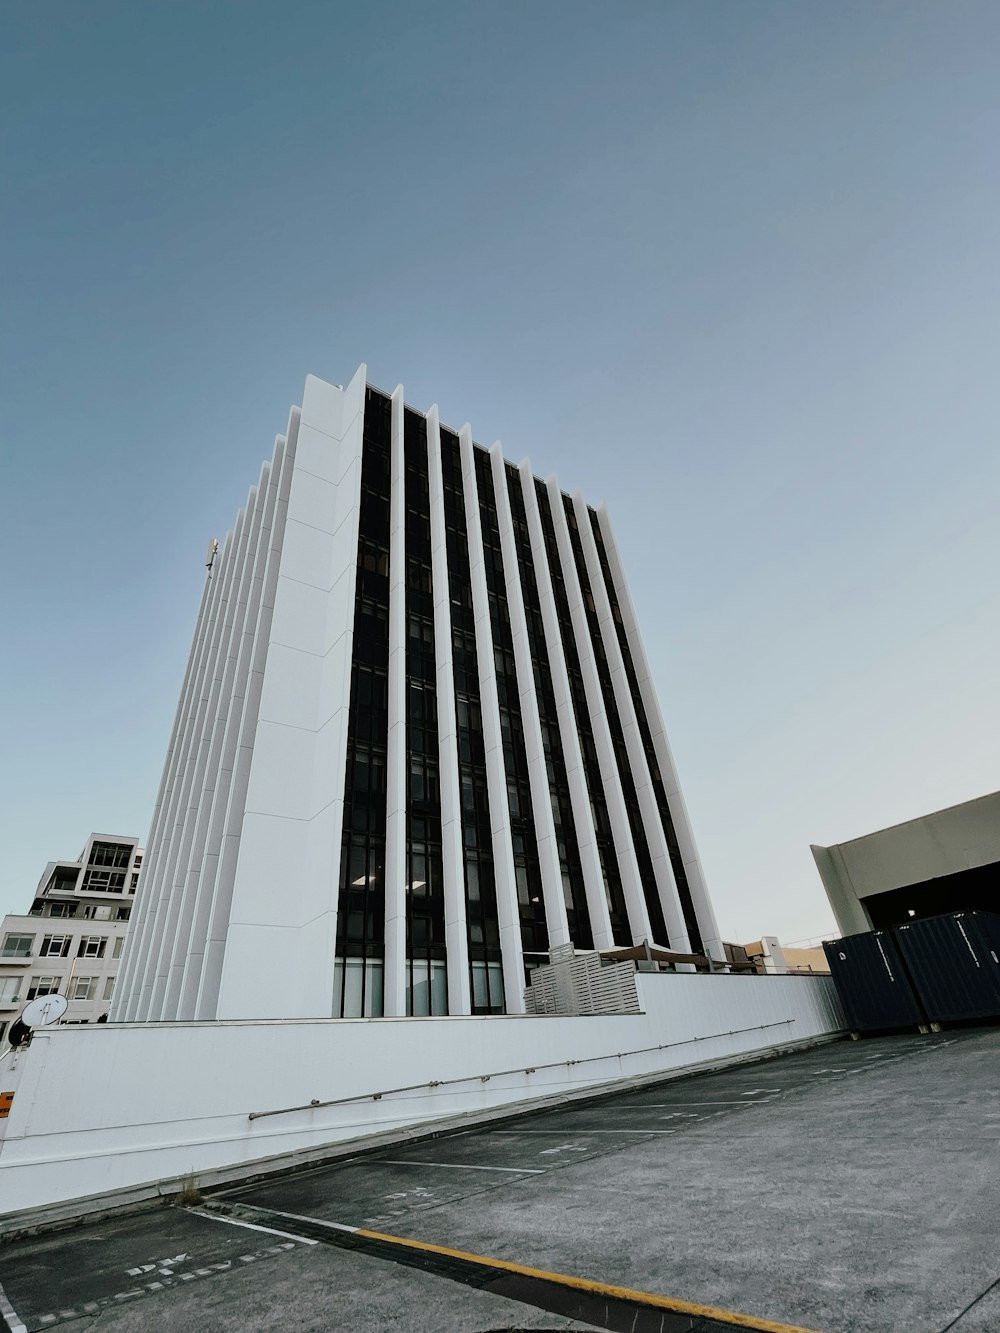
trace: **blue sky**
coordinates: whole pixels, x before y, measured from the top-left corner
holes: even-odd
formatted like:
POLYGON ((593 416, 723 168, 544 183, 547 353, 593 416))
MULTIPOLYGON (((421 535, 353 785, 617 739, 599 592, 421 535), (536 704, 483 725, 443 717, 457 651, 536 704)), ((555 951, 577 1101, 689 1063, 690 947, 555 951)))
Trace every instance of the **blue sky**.
POLYGON ((90 829, 146 834, 194 623, 208 538, 225 534, 309 371, 341 383, 365 359, 372 379, 456 424, 611 506, 719 919, 728 938, 817 936, 832 924, 808 850, 998 788, 997 618, 1000 259, 1000 8, 994 3, 781 2, 412 4, 43 2, 6 7, 0 51, 3 294, 0 309, 2 700, 0 910, 25 910, 46 859, 77 853, 90 829))

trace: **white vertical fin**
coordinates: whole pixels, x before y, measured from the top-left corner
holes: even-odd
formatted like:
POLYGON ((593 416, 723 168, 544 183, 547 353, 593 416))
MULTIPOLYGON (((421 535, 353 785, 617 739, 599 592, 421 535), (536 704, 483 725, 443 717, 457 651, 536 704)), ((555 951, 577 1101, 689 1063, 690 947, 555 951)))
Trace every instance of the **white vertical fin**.
POLYGON ((218 581, 201 661, 189 701, 189 716, 161 843, 154 853, 147 851, 146 870, 151 879, 150 887, 156 895, 142 947, 141 971, 134 977, 135 1007, 130 1016, 141 1022, 154 1018, 151 1000, 173 884, 176 863, 179 857, 184 827, 188 814, 194 770, 205 724, 209 698, 219 652, 226 630, 233 587, 242 564, 246 512, 242 509, 225 545, 222 562, 216 560, 214 578, 218 581))
POLYGON ((436 679, 442 843, 449 1014, 471 1014, 471 1000, 465 886, 461 796, 458 765, 457 732, 445 511, 438 408, 432 405, 427 414, 428 473, 436 679))
MULTIPOLYGON (((226 547, 216 557, 215 568, 205 581, 192 645, 179 698, 154 814, 146 844, 146 857, 151 847, 162 845, 167 812, 175 781, 188 720, 191 694, 205 648, 210 605, 215 589, 215 571, 220 568, 226 553, 226 547)), ((148 875, 144 874, 135 898, 120 970, 109 1013, 110 1020, 116 1022, 124 1021, 136 1007, 138 996, 133 992, 132 983, 142 953, 141 946, 155 912, 155 901, 148 875)))
POLYGON ((655 879, 658 896, 669 938, 657 942, 680 952, 690 952, 690 943, 635 711, 587 505, 580 491, 575 491, 573 502, 603 645, 611 678, 614 697, 624 737, 628 763, 635 789, 641 819, 655 879))
POLYGON ((514 533, 505 462, 498 442, 490 452, 505 574, 506 591, 518 685, 519 705, 527 761, 533 820, 541 877, 549 944, 550 949, 569 943, 570 938, 546 764, 520 575, 520 566, 514 533))
POLYGON ((637 943, 652 937, 630 825, 601 686, 562 494, 554 477, 550 477, 546 482, 584 684, 594 739, 633 940, 637 943))
POLYGON ((493 860, 501 944, 506 1013, 524 1013, 524 969, 505 771, 500 724, 499 704, 478 494, 478 484, 470 429, 465 425, 460 433, 464 492, 480 690, 480 702, 493 840, 493 860))
POLYGON ((238 721, 246 691, 250 665, 248 626, 255 624, 262 587, 263 558, 268 544, 276 487, 272 482, 270 462, 263 464, 249 526, 246 555, 233 602, 232 620, 224 660, 220 659, 214 690, 215 699, 206 728, 207 742, 200 757, 193 799, 198 806, 185 864, 178 866, 173 895, 176 909, 164 940, 157 985, 162 988, 156 1016, 163 1022, 180 1018, 179 1003, 184 961, 193 947, 202 953, 205 939, 192 937, 196 905, 203 888, 206 846, 220 810, 224 811, 235 758, 238 721))
POLYGON ((576 724, 572 696, 535 485, 530 465, 526 459, 519 468, 531 544, 554 697, 587 901, 595 948, 608 949, 615 947, 579 736, 576 724))
POLYGON ((216 815, 206 854, 204 890, 196 906, 193 937, 201 949, 192 950, 185 962, 178 1018, 211 1018, 215 1016, 237 862, 268 646, 271 635, 286 511, 296 453, 301 410, 292 408, 282 447, 276 447, 270 474, 274 495, 267 533, 262 535, 261 552, 263 559, 260 589, 255 591, 256 617, 246 625, 249 662, 244 699, 234 710, 236 748, 226 791, 218 793, 216 815))
POLYGON ((272 622, 266 656, 218 993, 216 1018, 330 1017, 333 1009, 333 986, 352 660, 366 376, 363 365, 343 391, 313 377, 307 378, 284 524, 272 622))
POLYGON ((725 962, 725 954, 672 755, 659 703, 606 506, 602 503, 596 508, 613 583, 661 776, 705 950, 718 961, 725 962))
POLYGON ((399 385, 391 396, 390 510, 388 709, 386 774, 387 800, 385 875, 385 939, 384 1016, 404 1016, 406 1012, 406 890, 407 872, 406 839, 407 768, 406 703, 406 597, 404 407, 403 387, 399 385))

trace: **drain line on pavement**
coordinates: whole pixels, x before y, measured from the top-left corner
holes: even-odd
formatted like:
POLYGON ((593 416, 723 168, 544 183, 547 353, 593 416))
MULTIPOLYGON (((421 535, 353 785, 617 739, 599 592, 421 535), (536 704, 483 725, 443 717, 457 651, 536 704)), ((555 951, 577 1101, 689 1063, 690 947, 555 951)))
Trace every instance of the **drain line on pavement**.
POLYGON ((208 1200, 195 1210, 204 1216, 216 1215, 221 1220, 246 1223, 250 1217, 269 1229, 279 1229, 290 1238, 309 1239, 411 1267, 532 1306, 621 1333, 730 1333, 734 1329, 753 1330, 757 1333, 818 1333, 801 1327, 569 1275, 551 1272, 408 1238, 251 1205, 208 1200))

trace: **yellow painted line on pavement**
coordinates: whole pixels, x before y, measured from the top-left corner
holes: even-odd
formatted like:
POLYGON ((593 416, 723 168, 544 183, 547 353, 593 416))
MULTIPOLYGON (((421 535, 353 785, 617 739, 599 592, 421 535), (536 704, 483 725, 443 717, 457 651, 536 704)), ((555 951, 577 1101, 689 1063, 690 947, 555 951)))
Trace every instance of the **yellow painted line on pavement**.
POLYGON ((604 1297, 637 1303, 682 1314, 710 1318, 737 1328, 756 1330, 760 1333, 820 1333, 800 1326, 773 1321, 642 1291, 534 1268, 503 1260, 491 1258, 452 1248, 360 1228, 351 1228, 358 1236, 461 1260, 557 1284, 604 1297))

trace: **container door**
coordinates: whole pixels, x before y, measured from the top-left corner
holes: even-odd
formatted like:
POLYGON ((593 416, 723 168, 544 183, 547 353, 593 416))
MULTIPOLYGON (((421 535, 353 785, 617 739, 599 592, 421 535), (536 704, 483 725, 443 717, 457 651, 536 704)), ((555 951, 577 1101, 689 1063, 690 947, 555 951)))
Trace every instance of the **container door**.
POLYGON ((963 1021, 1000 1016, 1000 918, 990 913, 955 913, 913 921, 896 928, 895 933, 926 1011, 932 1021, 963 1021))
POLYGON ((863 1031, 887 1030, 923 1025, 927 1021, 908 978, 891 932, 875 931, 823 943, 834 981, 851 1027, 863 1031))

